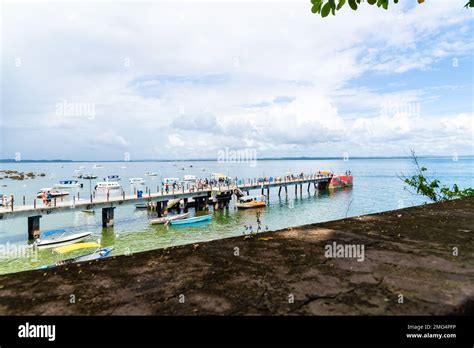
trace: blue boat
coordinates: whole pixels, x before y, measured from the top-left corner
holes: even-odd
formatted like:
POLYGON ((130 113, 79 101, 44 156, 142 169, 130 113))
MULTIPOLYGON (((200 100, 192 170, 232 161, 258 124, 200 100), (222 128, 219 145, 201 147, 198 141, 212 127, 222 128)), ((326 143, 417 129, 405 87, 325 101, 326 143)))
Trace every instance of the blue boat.
POLYGON ((203 215, 205 216, 200 216, 184 219, 178 220, 174 220, 168 222, 172 225, 186 225, 191 224, 208 221, 212 220, 212 215, 203 215))

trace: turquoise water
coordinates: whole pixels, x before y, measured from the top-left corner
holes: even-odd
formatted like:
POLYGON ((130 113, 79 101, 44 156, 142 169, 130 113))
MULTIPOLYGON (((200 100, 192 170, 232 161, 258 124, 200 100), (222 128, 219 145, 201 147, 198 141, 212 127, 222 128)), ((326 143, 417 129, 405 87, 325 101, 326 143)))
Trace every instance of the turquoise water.
MULTIPOLYGON (((302 196, 296 195, 293 187, 289 187, 288 197, 278 195, 278 189, 271 190, 268 208, 258 210, 261 214, 262 228, 271 230, 390 210, 422 204, 425 200, 405 189, 405 185, 399 177, 403 173, 408 175, 415 169, 410 159, 351 159, 347 161, 341 160, 272 160, 260 161, 254 166, 244 163, 222 163, 206 161, 172 162, 105 162, 102 169, 92 169, 93 163, 16 163, 1 164, 1 168, 26 172, 44 172, 47 176, 21 181, 1 180, 1 192, 8 195, 13 193, 19 205, 24 195, 27 204, 31 204, 36 193, 43 187, 50 187, 63 179, 72 179, 75 169, 81 166, 88 167, 82 171, 96 173, 100 180, 107 175, 118 174, 122 177, 122 184, 126 190, 134 191, 128 184, 128 177, 143 177, 147 185, 153 192, 163 177, 182 177, 187 174, 208 178, 211 172, 222 172, 233 177, 244 178, 264 176, 284 176, 288 171, 296 174, 302 172, 308 173, 320 170, 331 170, 337 173, 351 170, 354 176, 354 188, 316 193, 312 187, 309 194, 304 186, 302 196), (159 172, 159 177, 147 177, 143 174, 148 171, 159 172)), ((64 228, 71 232, 90 231, 94 234, 89 240, 96 240, 105 246, 114 246, 113 255, 126 254, 176 245, 200 242, 240 235, 248 232, 248 225, 256 231, 256 210, 236 210, 232 204, 228 211, 210 211, 214 218, 212 222, 191 227, 177 227, 148 224, 149 215, 146 211, 138 210, 132 205, 117 207, 115 211, 115 227, 107 229, 101 228, 101 212, 99 208, 94 215, 76 211, 44 216, 41 220, 41 230, 64 228)), ((451 158, 422 158, 421 163, 429 168, 431 174, 446 184, 456 183, 462 187, 473 186, 474 157, 462 157, 455 161, 451 158)), ((34 268, 57 261, 59 257, 50 250, 43 250, 36 254, 19 255, 13 253, 0 255, 0 273, 10 273, 34 268)), ((27 218, 10 218, 0 221, 0 253, 8 248, 28 245, 27 234, 27 218)), ((71 196, 78 193, 84 197, 89 196, 89 181, 84 181, 84 188, 70 190, 71 196)))

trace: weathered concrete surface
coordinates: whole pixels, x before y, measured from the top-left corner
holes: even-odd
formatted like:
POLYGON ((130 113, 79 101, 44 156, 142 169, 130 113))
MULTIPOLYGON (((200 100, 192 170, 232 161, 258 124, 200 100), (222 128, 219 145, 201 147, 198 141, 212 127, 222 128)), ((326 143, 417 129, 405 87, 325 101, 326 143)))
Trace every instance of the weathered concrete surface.
POLYGON ((102 261, 57 268, 46 271, 32 271, 0 276, 0 314, 39 314, 122 315, 126 314, 169 315, 223 314, 228 315, 305 315, 416 314, 433 315, 474 313, 474 199, 456 201, 306 226, 268 233, 247 240, 241 237, 111 258, 102 261), (329 259, 324 256, 324 246, 334 242, 350 244, 363 244, 365 248, 365 259, 362 263, 352 259, 329 259), (75 294, 76 304, 70 304, 70 294, 75 294), (454 247, 459 248, 459 256, 453 256, 454 247), (399 295, 403 295, 403 303, 398 303, 399 295), (240 256, 233 256, 237 246, 240 256), (259 237, 272 237, 261 241, 259 237))

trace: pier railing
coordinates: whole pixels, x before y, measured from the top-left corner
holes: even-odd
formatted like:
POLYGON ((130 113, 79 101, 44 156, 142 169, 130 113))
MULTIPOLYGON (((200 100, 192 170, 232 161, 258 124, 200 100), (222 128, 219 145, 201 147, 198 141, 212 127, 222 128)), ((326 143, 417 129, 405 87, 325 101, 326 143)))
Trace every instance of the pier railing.
POLYGON ((15 215, 23 213, 33 213, 37 210, 39 214, 47 210, 47 213, 57 210, 85 208, 97 206, 103 206, 107 204, 120 204, 154 200, 161 201, 166 201, 171 199, 201 197, 217 192, 223 192, 238 189, 245 191, 257 189, 268 189, 272 187, 283 187, 307 183, 327 182, 332 178, 333 174, 313 174, 309 175, 305 175, 278 177, 268 177, 239 179, 235 178, 222 181, 209 181, 199 180, 195 183, 190 184, 170 185, 158 185, 155 192, 145 185, 144 190, 135 189, 134 194, 126 194, 122 187, 120 190, 108 190, 101 193, 96 190, 89 196, 81 197, 80 193, 66 197, 56 197, 49 200, 44 200, 34 197, 32 204, 28 205, 26 197, 24 195, 19 204, 13 199, 8 205, 0 207, 0 219, 9 215, 15 215))

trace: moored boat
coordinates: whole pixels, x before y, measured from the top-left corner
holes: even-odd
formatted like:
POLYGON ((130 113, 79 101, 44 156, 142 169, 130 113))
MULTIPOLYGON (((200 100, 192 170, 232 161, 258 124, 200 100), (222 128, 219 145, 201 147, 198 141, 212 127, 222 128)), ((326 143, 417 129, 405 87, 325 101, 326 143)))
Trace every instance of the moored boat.
POLYGON ((59 183, 54 185, 55 188, 79 188, 83 186, 83 184, 78 182, 77 180, 61 180, 59 183))
POLYGON ((108 175, 108 176, 104 178, 104 181, 110 182, 111 181, 120 181, 121 179, 119 175, 108 175))
POLYGON ((98 182, 95 188, 97 190, 113 190, 120 189, 121 187, 121 185, 117 182, 98 182))
POLYGON ((36 246, 40 248, 48 248, 61 246, 75 243, 83 240, 92 234, 92 232, 84 232, 72 234, 67 234, 66 230, 62 229, 54 230, 42 232, 41 235, 44 237, 51 237, 49 238, 37 238, 35 241, 36 246))
POLYGON ((239 202, 235 204, 237 208, 242 209, 260 208, 266 206, 265 198, 264 194, 259 196, 243 196, 239 198, 239 202))
POLYGON ((145 180, 142 178, 136 177, 138 178, 131 178, 129 179, 129 183, 133 185, 143 185, 145 184, 145 180))
POLYGON ((159 175, 159 174, 155 172, 147 172, 146 171, 145 176, 154 176, 152 177, 157 176, 159 175))
POLYGON ((63 265, 67 265, 73 263, 81 262, 98 260, 106 257, 113 251, 113 247, 106 247, 98 249, 96 251, 83 255, 64 260, 59 261, 51 265, 48 265, 39 267, 39 269, 47 269, 52 268, 63 265))
POLYGON ((186 213, 175 215, 164 217, 153 219, 152 219, 148 222, 153 225, 158 224, 164 224, 171 221, 184 219, 190 216, 190 212, 186 213))
POLYGON ((351 173, 352 172, 347 172, 344 174, 335 174, 331 179, 328 187, 331 189, 338 188, 349 187, 353 186, 353 177, 351 173))
POLYGON ((97 179, 98 176, 93 174, 83 174, 82 177, 82 179, 90 180, 95 179, 97 179))
POLYGON ((169 223, 172 225, 186 225, 193 224, 201 222, 206 222, 212 220, 212 215, 202 215, 204 216, 199 216, 195 217, 182 219, 176 220, 171 220, 169 223))

